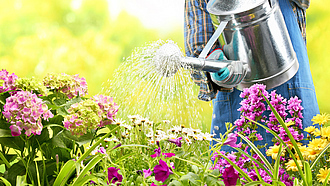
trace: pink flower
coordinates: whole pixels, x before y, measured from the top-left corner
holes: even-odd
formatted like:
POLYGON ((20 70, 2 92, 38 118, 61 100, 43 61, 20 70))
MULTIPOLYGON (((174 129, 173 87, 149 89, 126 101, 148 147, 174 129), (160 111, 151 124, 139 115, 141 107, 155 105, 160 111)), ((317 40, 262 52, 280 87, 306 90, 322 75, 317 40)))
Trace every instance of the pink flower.
POLYGON ((151 157, 154 158, 155 158, 161 155, 161 151, 160 147, 154 150, 155 154, 152 154, 151 157))
POLYGON ((172 139, 168 139, 168 141, 175 144, 179 147, 181 147, 182 143, 181 144, 182 137, 178 137, 180 138, 172 139))
POLYGON ((21 130, 22 130, 19 126, 15 125, 12 125, 9 127, 11 131, 11 135, 15 137, 16 136, 22 135, 21 134, 21 130))
POLYGON ((148 170, 144 169, 143 168, 144 178, 150 177, 149 176, 153 173, 150 168, 148 170))
POLYGON ((223 174, 223 181, 225 185, 226 186, 236 186, 237 182, 238 178, 239 180, 239 176, 235 171, 235 169, 231 166, 230 166, 226 168, 223 174))
POLYGON ((164 158, 169 158, 175 156, 175 154, 173 153, 161 153, 166 157, 164 158))
MULTIPOLYGON (((122 182, 123 177, 118 172, 119 169, 120 171, 119 167, 117 170, 115 167, 109 167, 108 170, 108 182, 107 182, 109 186, 109 182, 110 183, 122 182)), ((121 183, 117 183, 117 185, 121 185, 121 183)))
POLYGON ((103 126, 112 124, 117 114, 119 106, 114 102, 112 97, 108 96, 101 95, 97 95, 92 98, 92 100, 96 102, 99 106, 102 111, 102 119, 99 125, 99 127, 103 127, 103 126))
POLYGON ((15 90, 16 89, 15 84, 16 79, 18 79, 18 78, 14 73, 10 74, 5 70, 1 70, 0 73, 0 80, 2 80, 3 81, 2 86, 0 83, 0 93, 12 90, 15 90))
MULTIPOLYGON (((157 185, 153 183, 149 186, 157 186, 157 185)), ((167 186, 167 184, 163 184, 165 185, 159 185, 162 186, 167 186)))
POLYGON ((228 136, 227 140, 222 144, 224 145, 228 145, 232 147, 238 147, 236 143, 237 141, 237 134, 231 133, 229 134, 228 135, 228 136))
POLYGON ((46 120, 54 116, 45 104, 44 104, 42 99, 38 98, 37 95, 27 91, 19 91, 14 94, 6 99, 6 104, 4 105, 3 114, 8 122, 12 124, 12 127, 10 127, 13 136, 15 135, 19 135, 24 128, 26 136, 30 136, 32 134, 36 135, 40 135, 43 128, 41 121, 42 119, 46 120))
POLYGON ((166 162, 160 159, 159 162, 159 164, 154 167, 155 179, 156 181, 160 181, 165 182, 166 180, 172 172, 168 166, 166 162))

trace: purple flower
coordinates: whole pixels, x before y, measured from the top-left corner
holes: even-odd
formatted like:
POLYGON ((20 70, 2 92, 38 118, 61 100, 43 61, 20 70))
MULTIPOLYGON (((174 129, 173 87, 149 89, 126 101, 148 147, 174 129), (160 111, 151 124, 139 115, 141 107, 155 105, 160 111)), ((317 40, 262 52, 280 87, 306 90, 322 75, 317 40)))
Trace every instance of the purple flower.
POLYGON ((118 144, 111 149, 115 149, 121 146, 123 144, 120 143, 118 144))
MULTIPOLYGON (((122 182, 123 177, 118 172, 119 168, 117 169, 114 167, 109 167, 108 170, 108 182, 107 182, 109 186, 109 182, 110 183, 122 182)), ((121 185, 121 183, 117 183, 117 185, 121 185)))
POLYGON ((225 185, 226 186, 236 186, 237 180, 239 179, 239 175, 235 172, 235 169, 231 166, 226 168, 223 174, 223 181, 225 185))
POLYGON ((166 157, 164 158, 169 158, 173 156, 175 156, 175 154, 173 153, 161 153, 166 157))
POLYGON ((168 139, 168 141, 175 144, 179 147, 181 147, 182 143, 181 144, 182 137, 178 137, 180 138, 172 139, 168 139))
POLYGON ((151 155, 152 159, 153 158, 157 157, 161 155, 161 151, 160 147, 154 150, 155 154, 151 155))
MULTIPOLYGON (((149 186, 157 186, 157 185, 153 183, 149 186)), ((162 186, 167 186, 167 184, 163 184, 165 185, 159 185, 162 186)))
POLYGON ((106 154, 106 149, 104 147, 100 147, 98 150, 98 152, 102 154, 106 154))
POLYGON ((237 141, 237 134, 231 133, 229 134, 228 135, 228 136, 227 140, 222 144, 224 145, 228 145, 232 147, 238 147, 236 143, 237 141))
POLYGON ((148 176, 151 176, 152 172, 153 173, 150 168, 148 170, 144 169, 143 168, 144 178, 150 177, 148 176))
POLYGON ((168 166, 166 162, 160 159, 159 162, 159 164, 154 167, 155 179, 156 181, 160 181, 165 182, 166 180, 172 172, 168 166))

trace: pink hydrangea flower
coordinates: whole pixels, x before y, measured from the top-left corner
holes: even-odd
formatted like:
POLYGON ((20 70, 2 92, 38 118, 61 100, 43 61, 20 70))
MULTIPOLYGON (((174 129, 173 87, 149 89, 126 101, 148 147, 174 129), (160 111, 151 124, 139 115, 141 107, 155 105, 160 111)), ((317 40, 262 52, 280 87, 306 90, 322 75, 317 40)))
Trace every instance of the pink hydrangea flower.
POLYGON ((102 111, 102 119, 100 123, 99 127, 102 127, 106 125, 112 124, 114 120, 118 110, 119 106, 114 102, 112 97, 108 96, 100 95, 95 95, 97 96, 93 96, 92 100, 96 102, 99 106, 102 111))
POLYGON ((10 74, 5 70, 4 69, 0 71, 0 93, 5 92, 10 90, 14 90, 16 89, 15 84, 16 79, 18 78, 14 73, 10 74))
POLYGON ((66 73, 58 74, 50 73, 43 79, 44 85, 52 90, 54 90, 58 92, 62 92, 64 94, 70 99, 71 99, 79 95, 81 97, 85 96, 88 92, 86 79, 82 77, 80 78, 78 74, 72 76, 70 75, 64 74, 66 73))
POLYGON ((53 115, 48 108, 46 104, 44 104, 42 99, 38 98, 37 95, 27 91, 18 91, 17 93, 11 96, 6 99, 6 103, 4 106, 3 114, 7 120, 12 125, 10 128, 13 136, 19 136, 24 128, 26 136, 30 136, 32 134, 36 135, 40 135, 42 130, 43 126, 41 122, 42 119, 46 120, 53 117, 53 115))

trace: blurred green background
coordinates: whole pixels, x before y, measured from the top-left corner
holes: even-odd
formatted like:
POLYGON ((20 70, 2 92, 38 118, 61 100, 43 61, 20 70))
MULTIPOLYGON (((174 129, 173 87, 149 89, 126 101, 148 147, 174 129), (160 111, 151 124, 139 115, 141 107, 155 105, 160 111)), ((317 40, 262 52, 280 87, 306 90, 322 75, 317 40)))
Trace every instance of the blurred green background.
MULTIPOLYGON (((164 31, 157 29, 145 28, 138 18, 123 11, 114 19, 109 15, 108 0, 81 0, 79 7, 74 6, 70 0, 49 0, 45 1, 35 0, 0 0, 0 69, 4 69, 21 77, 43 77, 49 72, 73 74, 79 74, 87 79, 89 90, 89 97, 101 92, 102 83, 106 83, 108 79, 113 79, 112 75, 115 69, 131 54, 135 47, 141 47, 147 42, 155 41, 159 39, 165 40, 169 39, 176 42, 183 49, 183 25, 164 31)), ((327 76, 330 71, 327 65, 329 51, 330 31, 329 15, 330 0, 312 0, 311 6, 307 11, 307 47, 318 100, 321 112, 330 113, 330 106, 327 102, 328 100, 327 93, 330 89, 328 85, 327 76)), ((199 101, 203 118, 203 122, 206 126, 210 125, 212 108, 210 104, 199 101)))

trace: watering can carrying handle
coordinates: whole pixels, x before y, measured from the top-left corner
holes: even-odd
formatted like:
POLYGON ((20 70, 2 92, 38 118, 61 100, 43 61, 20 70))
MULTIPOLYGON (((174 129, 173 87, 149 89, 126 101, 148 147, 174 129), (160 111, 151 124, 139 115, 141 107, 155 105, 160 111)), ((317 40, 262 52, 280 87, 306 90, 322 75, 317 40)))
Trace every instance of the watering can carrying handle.
MULTIPOLYGON (((236 61, 220 62, 219 60, 219 63, 223 63, 224 66, 216 72, 212 73, 211 71, 211 80, 221 87, 230 88, 237 86, 245 77, 249 69, 247 64, 240 61, 236 61)), ((205 59, 211 48, 218 39, 226 26, 228 22, 226 21, 222 21, 212 36, 209 40, 199 56, 199 59, 205 59)), ((216 50, 211 53, 207 58, 208 59, 223 60, 227 60, 226 59, 221 50, 216 50)), ((204 60, 204 67, 206 63, 206 60, 204 60)))

